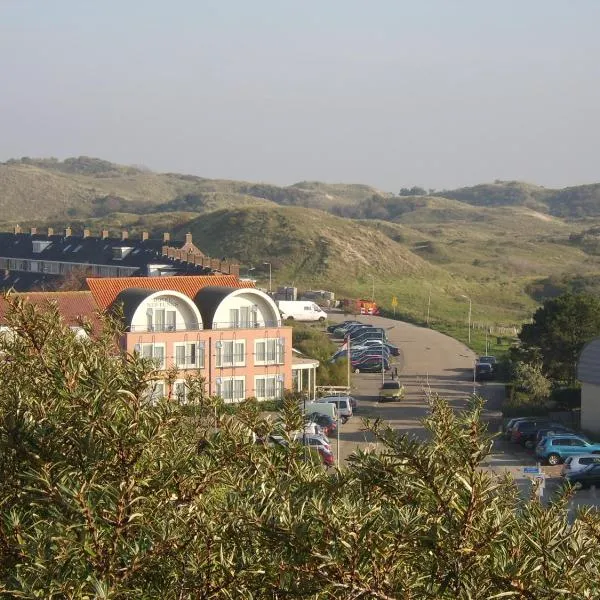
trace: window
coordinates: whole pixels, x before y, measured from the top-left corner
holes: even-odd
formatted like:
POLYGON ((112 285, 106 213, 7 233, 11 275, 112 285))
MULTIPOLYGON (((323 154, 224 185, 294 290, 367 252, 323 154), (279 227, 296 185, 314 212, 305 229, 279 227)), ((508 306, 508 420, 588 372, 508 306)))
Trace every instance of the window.
POLYGON ((167 310, 166 313, 166 327, 167 331, 175 331, 176 329, 176 311, 174 310, 167 310))
POLYGON ((156 368, 161 369, 165 369, 165 348, 164 344, 145 343, 140 345, 141 346, 139 350, 142 357, 155 360, 156 368))
POLYGON ((245 399, 245 377, 230 377, 228 378, 218 378, 216 384, 216 389, 217 395, 224 399, 223 400, 231 402, 238 402, 245 399))
POLYGON ((165 397, 165 385, 164 381, 155 381, 150 383, 148 387, 147 397, 151 403, 154 403, 165 397))
POLYGON ((187 401, 188 387, 185 381, 175 381, 173 387, 173 396, 175 400, 182 404, 186 403, 187 401))
POLYGON ((240 325, 240 313, 239 309, 230 309, 230 327, 233 328, 238 328, 240 325))
POLYGON ((283 394, 283 377, 280 375, 271 375, 269 376, 263 376, 255 377, 255 397, 260 400, 281 398, 283 394))
POLYGON ((175 367, 186 369, 189 368, 203 368, 204 366, 205 342, 192 342, 190 343, 181 343, 175 344, 175 367))
POLYGON ((585 443, 581 440, 575 438, 571 438, 570 443, 571 446, 575 446, 580 447, 585 446, 585 443))
POLYGON ((274 338, 270 339, 255 340, 255 364, 282 364, 284 361, 284 338, 274 338))
POLYGON ((245 340, 240 341, 218 341, 216 344, 216 367, 245 366, 245 340))

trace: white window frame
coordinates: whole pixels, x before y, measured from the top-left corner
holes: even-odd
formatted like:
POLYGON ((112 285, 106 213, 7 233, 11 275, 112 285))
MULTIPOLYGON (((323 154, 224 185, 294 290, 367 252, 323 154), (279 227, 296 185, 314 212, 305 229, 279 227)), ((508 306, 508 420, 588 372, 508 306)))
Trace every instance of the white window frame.
POLYGON ((163 343, 148 342, 138 344, 139 348, 138 351, 141 356, 147 358, 152 358, 156 363, 156 369, 164 370, 166 366, 166 345, 163 343), (158 362, 156 354, 157 354, 156 349, 158 348, 162 348, 162 358, 161 362, 158 362), (149 355, 145 355, 144 351, 145 347, 151 347, 151 352, 149 355))
POLYGON ((216 381, 216 395, 221 397, 226 403, 235 403, 243 401, 247 397, 246 382, 246 376, 230 376, 228 377, 219 377, 216 381), (224 389, 227 384, 228 387, 231 383, 231 394, 225 393, 226 389, 224 389), (236 383, 240 382, 242 383, 241 390, 241 394, 236 388, 236 383))
POLYGON ((205 341, 188 341, 186 342, 178 342, 173 345, 174 350, 173 353, 173 363, 176 368, 180 369, 195 369, 204 368, 205 360, 205 341), (184 346, 184 352, 185 362, 179 364, 177 360, 177 348, 180 348, 184 346), (195 346, 195 362, 190 362, 190 358, 192 357, 192 353, 191 346, 195 346))
POLYGON ((254 377, 254 389, 256 400, 268 400, 277 399, 283 397, 284 385, 283 375, 279 374, 275 374, 273 375, 260 375, 254 377), (264 386, 265 390, 264 394, 259 394, 258 385, 259 387, 259 381, 264 382, 264 386), (271 385, 273 390, 273 394, 269 394, 271 385))
POLYGON ((166 382, 163 380, 155 380, 148 383, 147 396, 148 401, 153 404, 157 402, 166 396, 166 382))
POLYGON ((188 400, 189 387, 185 379, 178 379, 173 382, 172 394, 172 398, 181 404, 187 404, 188 400), (179 392, 180 386, 183 386, 183 393, 182 396, 179 392))
POLYGON ((242 339, 237 339, 235 340, 220 340, 216 342, 216 358, 215 362, 217 368, 222 368, 244 366, 246 365, 246 341, 242 339), (224 352, 226 344, 232 344, 232 349, 231 353, 232 361, 224 361, 224 352), (242 351, 236 352, 236 345, 242 345, 242 351))
POLYGON ((277 365, 284 364, 285 358, 285 338, 278 337, 280 338, 264 338, 256 339, 254 345, 254 365, 277 365), (275 354, 273 358, 269 358, 269 343, 273 343, 275 347, 275 354), (264 359, 260 358, 259 357, 259 345, 264 343, 264 359))

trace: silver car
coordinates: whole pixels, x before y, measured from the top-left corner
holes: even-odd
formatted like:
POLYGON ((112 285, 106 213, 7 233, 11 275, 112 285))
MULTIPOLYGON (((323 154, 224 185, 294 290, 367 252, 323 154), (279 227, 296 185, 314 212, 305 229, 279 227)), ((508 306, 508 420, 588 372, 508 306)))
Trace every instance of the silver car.
POLYGON ((593 464, 600 464, 600 455, 590 454, 583 454, 570 456, 566 458, 561 471, 561 475, 564 477, 582 470, 593 464))

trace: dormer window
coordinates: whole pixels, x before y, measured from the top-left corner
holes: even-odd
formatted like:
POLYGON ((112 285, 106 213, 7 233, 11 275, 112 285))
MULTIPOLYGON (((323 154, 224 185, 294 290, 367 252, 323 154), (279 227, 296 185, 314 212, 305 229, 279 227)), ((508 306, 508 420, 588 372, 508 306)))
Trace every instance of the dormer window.
POLYGON ((121 260, 123 259, 131 252, 133 248, 131 247, 127 247, 124 246, 120 247, 113 247, 113 259, 116 260, 121 260))
POLYGON ((52 243, 51 241, 39 240, 32 240, 33 253, 40 253, 42 252, 49 247, 52 243))

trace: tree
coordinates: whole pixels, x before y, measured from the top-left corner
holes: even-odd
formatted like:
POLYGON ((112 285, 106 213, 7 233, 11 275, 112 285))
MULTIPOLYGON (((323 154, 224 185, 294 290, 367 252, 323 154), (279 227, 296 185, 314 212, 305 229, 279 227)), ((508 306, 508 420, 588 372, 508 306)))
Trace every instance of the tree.
POLYGON ((523 362, 518 362, 515 367, 514 379, 517 386, 526 392, 533 403, 540 404, 547 400, 550 394, 552 386, 551 382, 543 373, 541 363, 537 362, 533 363, 523 362))
POLYGON ((381 444, 382 452, 356 451, 346 467, 330 473, 312 462, 288 434, 302 422, 297 402, 285 403, 281 434, 288 444, 256 444, 253 432, 263 436, 275 427, 255 401, 242 404, 233 416, 223 404, 203 393, 201 384, 193 387, 189 406, 166 400, 152 404, 144 395, 152 373, 150 364, 136 356, 116 356, 113 344, 119 324, 106 319, 100 339, 82 343, 62 324, 53 306, 44 311, 11 299, 12 308, 6 319, 13 333, 0 339, 0 439, 0 593, 5 598, 84 598, 143 599, 220 598, 475 599, 492 598, 551 599, 594 598, 600 595, 600 584, 593 575, 600 565, 600 519, 596 513, 584 510, 574 519, 569 518, 567 492, 546 507, 534 499, 522 498, 513 482, 480 468, 492 445, 481 417, 482 403, 475 398, 467 411, 457 414, 445 400, 431 396, 425 443, 398 433, 379 422, 365 422, 365 427, 381 444))
POLYGON ((584 345, 592 339, 600 334, 600 299, 587 294, 565 294, 547 301, 536 311, 532 323, 524 325, 519 337, 525 348, 525 352, 539 349, 545 373, 553 379, 572 383, 576 381, 577 362, 584 345))

